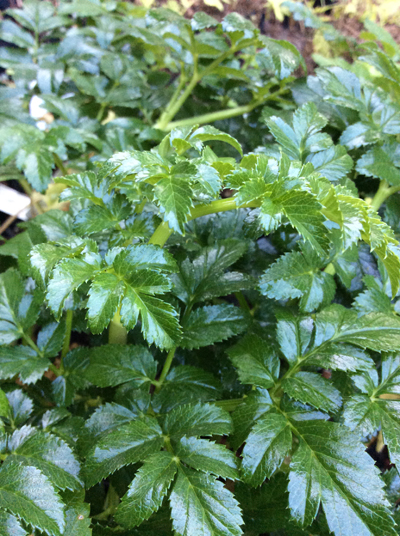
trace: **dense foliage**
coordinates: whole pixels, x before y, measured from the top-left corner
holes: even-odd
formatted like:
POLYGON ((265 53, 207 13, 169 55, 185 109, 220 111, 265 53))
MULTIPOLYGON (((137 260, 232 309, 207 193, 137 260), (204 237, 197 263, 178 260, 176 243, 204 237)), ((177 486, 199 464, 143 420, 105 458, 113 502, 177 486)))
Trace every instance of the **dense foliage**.
MULTIPOLYGON (((88 536, 133 535, 229 536, 270 534, 276 536, 396 536, 400 482, 396 467, 400 464, 400 142, 400 49, 388 33, 367 21, 368 40, 360 45, 341 37, 336 52, 345 51, 347 59, 333 53, 315 73, 306 78, 304 61, 292 44, 266 38, 248 21, 233 13, 220 22, 200 12, 191 21, 165 9, 149 11, 121 2, 85 0, 60 3, 57 13, 51 3, 25 0, 23 10, 11 10, 1 24, 0 38, 14 46, 0 49, 0 64, 6 69, 0 90, 3 125, 0 136, 3 180, 18 176, 26 191, 52 189, 61 193, 62 209, 48 210, 22 225, 23 231, 0 246, 0 414, 1 418, 0 535, 88 536), (380 474, 365 446, 387 448, 391 466, 380 474), (43 103, 43 120, 37 123, 27 111, 39 96, 43 103)), ((286 3, 296 16, 331 36, 337 35, 295 3, 286 3)))

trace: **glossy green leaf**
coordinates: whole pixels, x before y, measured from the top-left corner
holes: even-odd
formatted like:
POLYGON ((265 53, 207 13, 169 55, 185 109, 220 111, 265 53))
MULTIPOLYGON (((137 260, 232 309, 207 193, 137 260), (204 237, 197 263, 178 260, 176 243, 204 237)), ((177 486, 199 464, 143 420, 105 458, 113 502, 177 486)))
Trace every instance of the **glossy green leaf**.
POLYGON ((245 481, 253 486, 260 486, 266 478, 270 478, 274 472, 278 469, 289 452, 292 445, 292 433, 288 422, 286 418, 279 414, 273 413, 267 413, 257 421, 246 440, 245 446, 243 450, 242 472, 245 481))
POLYGON ((245 252, 247 248, 247 244, 243 241, 231 239, 221 241, 212 246, 202 249, 193 261, 187 259, 182 262, 179 273, 173 277, 174 285, 173 291, 177 297, 185 303, 195 303, 207 300, 215 297, 224 296, 242 290, 250 288, 254 285, 252 281, 248 276, 234 271, 226 272, 225 270, 235 263, 245 252))
POLYGON ((248 334, 237 344, 228 350, 228 354, 237 370, 240 381, 245 384, 254 385, 261 388, 268 389, 274 385, 279 376, 280 367, 280 363, 279 359, 275 353, 269 346, 267 341, 254 334, 248 334))
POLYGON ((131 382, 136 387, 155 379, 157 367, 153 357, 147 348, 141 346, 119 345, 104 345, 100 347, 92 349, 90 353, 90 364, 85 373, 88 379, 94 384, 101 387, 111 386, 115 386, 125 382, 131 382))
POLYGON ((281 299, 287 299, 300 298, 300 307, 303 312, 311 312, 320 306, 327 305, 331 302, 335 292, 335 284, 332 276, 321 270, 323 264, 319 258, 311 251, 306 252, 294 252, 288 253, 280 257, 277 262, 270 267, 261 277, 260 284, 261 291, 270 298, 281 299))
POLYGON ((40 379, 45 371, 49 368, 50 363, 48 359, 40 356, 31 347, 19 345, 21 346, 10 347, 0 346, 0 377, 3 379, 8 379, 18 375, 21 381, 28 384, 34 383, 40 379))
POLYGON ((40 470, 50 481, 55 487, 62 489, 78 489, 82 484, 79 478, 79 474, 80 466, 69 446, 59 438, 50 434, 43 432, 35 432, 33 427, 25 426, 12 434, 8 442, 8 448, 12 453, 12 460, 27 466, 33 466, 40 470))
POLYGON ((92 448, 88 454, 84 471, 87 486, 91 487, 123 466, 135 463, 158 451, 163 443, 162 432, 154 417, 141 420, 136 420, 122 426, 100 439, 98 443, 92 448))
POLYGON ((19 521, 16 517, 3 511, 0 514, 0 536, 27 536, 28 534, 22 526, 19 521))
POLYGON ((213 474, 217 476, 234 479, 238 478, 237 463, 234 454, 223 445, 219 445, 210 441, 193 437, 182 437, 177 445, 176 454, 180 460, 191 467, 200 471, 213 474))
POLYGON ((165 432, 173 438, 179 438, 185 436, 205 436, 229 434, 232 430, 232 422, 229 414, 225 411, 217 406, 209 404, 187 404, 179 407, 169 412, 165 417, 163 425, 165 432))
POLYGON ((137 526, 150 517, 153 512, 159 509, 167 492, 173 481, 178 468, 177 461, 171 453, 163 451, 149 457, 137 473, 127 492, 123 498, 117 512, 117 519, 123 526, 130 527, 137 526))
POLYGON ((345 433, 339 424, 328 422, 303 422, 295 424, 299 438, 299 446, 291 461, 289 492, 289 505, 293 517, 304 526, 309 525, 315 517, 321 503, 330 531, 336 535, 345 534, 351 536, 359 535, 372 536, 383 532, 389 535, 396 534, 393 519, 388 508, 388 503, 383 494, 383 484, 373 463, 356 436, 350 432, 345 433), (371 486, 375 491, 374 495, 370 493, 371 486))
POLYGON ((291 377, 284 379, 282 383, 282 388, 284 392, 294 399, 310 405, 316 408, 329 412, 335 412, 342 406, 342 398, 339 391, 331 384, 320 375, 310 372, 301 371, 291 377))
POLYGON ((321 132, 322 128, 326 125, 327 121, 318 111, 314 103, 308 103, 296 111, 293 116, 293 127, 284 122, 281 118, 274 116, 269 119, 267 123, 272 133, 278 142, 289 156, 294 159, 301 160, 305 159, 309 154, 327 149, 332 145, 332 141, 329 135, 321 132))
POLYGON ((193 470, 181 467, 170 497, 171 513, 174 531, 181 536, 188 536, 192 534, 214 534, 218 536, 239 536, 242 532, 240 527, 242 520, 238 504, 231 493, 221 483, 210 476, 203 475, 193 470))
POLYGON ((362 436, 366 436, 381 428, 383 438, 389 449, 390 458, 393 463, 399 463, 400 457, 400 451, 398 439, 400 430, 400 403, 397 399, 400 389, 400 355, 386 355, 382 362, 381 369, 381 377, 379 382, 376 374, 368 376, 362 375, 354 377, 354 382, 364 394, 355 395, 345 404, 344 419, 345 424, 350 428, 359 432, 362 436))
POLYGON ((8 511, 14 515, 49 535, 54 536, 58 536, 62 534, 65 526, 64 515, 64 507, 60 498, 46 477, 35 467, 25 466, 12 461, 7 461, 7 463, 3 464, 0 473, 0 507, 8 511))
POLYGON ((220 398, 221 392, 221 387, 219 381, 210 373, 200 368, 194 367, 187 365, 181 365, 173 368, 167 376, 165 381, 161 390, 153 399, 153 404, 160 404, 163 410, 169 410, 179 405, 199 401, 211 401, 220 398))
POLYGON ((183 330, 183 336, 180 345, 184 348, 191 349, 209 345, 223 341, 246 330, 249 323, 249 315, 241 309, 232 305, 225 304, 201 307, 192 312, 185 324, 183 330))

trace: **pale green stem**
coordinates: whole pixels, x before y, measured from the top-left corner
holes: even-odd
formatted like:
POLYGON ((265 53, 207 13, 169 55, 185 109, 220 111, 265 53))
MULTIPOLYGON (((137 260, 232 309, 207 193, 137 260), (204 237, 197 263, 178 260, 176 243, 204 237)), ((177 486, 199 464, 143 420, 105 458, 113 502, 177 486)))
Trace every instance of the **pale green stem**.
MULTIPOLYGON (((201 79, 210 74, 226 59, 237 52, 239 49, 233 46, 216 58, 210 65, 199 72, 198 67, 198 55, 193 51, 193 62, 194 66, 192 78, 183 93, 177 98, 176 91, 164 112, 155 126, 155 128, 166 131, 172 130, 167 126, 175 116, 177 114, 192 92, 194 88, 201 79)), ((197 124, 193 122, 189 124, 197 124)))
POLYGON ((66 316, 66 334, 63 345, 61 353, 61 368, 63 368, 62 361, 69 351, 71 336, 72 327, 73 315, 73 310, 71 309, 67 311, 66 316))
POLYGON ((381 206, 391 195, 400 191, 400 187, 398 186, 389 187, 388 183, 384 180, 382 180, 378 189, 371 203, 371 206, 374 210, 378 211, 381 206))
POLYGON ((244 403, 246 398, 246 394, 241 398, 237 399, 219 400, 213 403, 217 406, 220 407, 226 411, 231 412, 235 411, 238 407, 244 403))
POLYGON ((102 119, 104 114, 105 108, 107 107, 107 103, 106 102, 102 102, 104 103, 101 103, 100 108, 96 117, 96 120, 99 122, 101 122, 102 119))
POLYGON ((329 263, 325 268, 323 271, 328 274, 333 275, 331 276, 335 275, 336 271, 334 266, 333 263, 329 263))
POLYGON ((169 352, 160 375, 155 391, 157 393, 159 392, 168 374, 172 364, 173 359, 175 354, 176 348, 172 348, 169 352))
MULTIPOLYGON (((43 353, 34 342, 27 334, 21 332, 21 336, 24 341, 37 353, 39 357, 44 358, 44 354, 43 353)), ((49 362, 49 368, 56 376, 60 376, 62 374, 60 370, 53 364, 49 362)))
POLYGON ((109 344, 116 344, 127 345, 127 337, 128 333, 125 327, 121 323, 120 311, 118 310, 115 314, 110 324, 109 329, 109 336, 108 340, 109 344))
POLYGON ((68 175, 68 171, 61 159, 56 153, 53 153, 53 155, 54 161, 57 167, 63 174, 64 175, 68 175))
MULTIPOLYGON (((188 221, 210 214, 242 208, 256 207, 260 206, 260 202, 258 201, 247 203, 238 207, 234 198, 228 198, 226 199, 218 199, 208 204, 198 205, 192 208, 190 216, 188 217, 188 221)), ((166 242, 173 232, 173 230, 169 228, 168 223, 162 222, 153 234, 148 243, 163 247, 166 242)))
POLYGON ((200 125, 243 115, 252 111, 252 110, 270 100, 274 100, 278 95, 288 91, 288 88, 283 88, 266 96, 262 99, 256 99, 245 105, 235 107, 217 111, 180 120, 168 123, 163 129, 165 131, 170 131, 176 128, 195 125, 200 125))
POLYGON ((242 292, 243 291, 238 291, 240 292, 235 292, 234 294, 241 308, 246 311, 251 312, 251 309, 245 297, 242 292))

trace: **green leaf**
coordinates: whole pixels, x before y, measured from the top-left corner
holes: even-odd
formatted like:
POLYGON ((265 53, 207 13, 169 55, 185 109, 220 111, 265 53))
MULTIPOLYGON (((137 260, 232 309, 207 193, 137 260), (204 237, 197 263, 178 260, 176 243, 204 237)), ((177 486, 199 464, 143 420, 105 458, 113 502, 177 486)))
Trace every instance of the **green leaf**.
POLYGON ((375 147, 364 154, 362 156, 357 162, 356 169, 358 173, 387 181, 390 184, 396 186, 400 186, 400 163, 398 155, 395 151, 399 144, 386 144, 382 147, 375 147))
POLYGON ((89 363, 89 353, 85 347, 81 346, 70 351, 63 359, 63 374, 52 381, 51 388, 54 400, 60 406, 69 406, 73 401, 76 391, 84 389, 90 386, 90 384, 86 378, 86 373, 89 363))
POLYGON ((152 297, 145 294, 142 295, 129 287, 122 302, 121 313, 122 324, 129 329, 135 325, 140 312, 142 331, 149 344, 154 343, 162 349, 168 349, 176 346, 180 338, 179 326, 175 309, 169 304, 157 298, 152 297))
POLYGON ((54 29, 62 25, 68 24, 68 19, 61 17, 55 15, 55 11, 53 5, 43 4, 30 0, 28 0, 24 5, 22 9, 12 9, 7 12, 24 27, 38 34, 54 29))
POLYGON ((47 138, 46 135, 38 129, 29 125, 16 125, 7 128, 3 128, 0 138, 1 151, 0 156, 1 161, 6 163, 14 159, 17 168, 21 171, 23 171, 26 178, 34 189, 40 192, 46 189, 51 179, 54 166, 53 152, 58 150, 58 145, 57 141, 52 139, 50 133, 47 138))
POLYGON ((184 325, 182 339, 179 345, 183 348, 192 349, 210 345, 219 342, 223 341, 233 336, 240 334, 245 331, 249 323, 250 318, 246 311, 233 305, 225 304, 209 306, 199 308, 192 312, 184 325))
POLYGON ((202 142, 213 141, 220 141, 228 144, 235 148, 241 155, 243 154, 241 146, 237 140, 227 133, 223 132, 212 126, 208 125, 196 129, 191 135, 189 139, 192 140, 198 140, 202 142))
POLYGON ((0 508, 4 509, 10 512, 27 523, 51 536, 58 536, 62 534, 65 526, 63 506, 60 498, 53 488, 49 481, 39 470, 34 467, 24 466, 9 460, 1 466, 0 475, 0 508))
POLYGON ((35 350, 27 346, 21 346, 9 347, 0 347, 0 379, 8 379, 18 375, 21 381, 28 384, 34 383, 40 379, 45 371, 49 368, 50 363, 48 359, 43 357, 38 356, 35 350))
POLYGON ((40 304, 35 295, 25 295, 25 286, 21 276, 16 270, 10 269, 0 275, 0 344, 9 344, 21 338, 22 332, 28 330, 36 321, 39 311, 40 304))
POLYGON ((109 208, 94 205, 80 211, 75 218, 74 224, 76 233, 80 236, 86 236, 94 233, 98 233, 110 229, 118 228, 119 222, 125 219, 129 216, 129 205, 122 206, 118 212, 111 211, 109 208))
POLYGON ((290 377, 283 380, 282 384, 282 388, 284 392, 294 399, 310 405, 316 408, 329 412, 335 412, 342 406, 342 398, 339 391, 319 374, 301 371, 290 377))
POLYGON ((63 495, 63 499, 66 505, 65 516, 66 525, 64 534, 70 536, 92 536, 92 531, 90 527, 91 524, 90 519, 90 508, 88 504, 84 503, 84 491, 82 488, 82 492, 73 492, 75 493, 68 492, 63 495))
POLYGON ((182 437, 179 441, 175 450, 176 454, 184 463, 197 470, 223 477, 234 479, 238 478, 237 464, 236 459, 234 454, 224 446, 204 439, 182 437))
POLYGON ((364 279, 367 289, 356 297, 354 301, 354 307, 362 314, 373 312, 379 312, 391 315, 393 311, 391 300, 380 286, 373 276, 365 276, 364 279))
MULTIPOLYGON (((81 434, 82 450, 85 453, 96 444, 96 442, 105 437, 109 432, 119 429, 123 425, 127 424, 139 416, 138 412, 115 403, 107 403, 96 409, 96 410, 85 423, 81 434)), ((141 408, 146 412, 148 407, 141 408)))
POLYGON ((51 272, 58 262, 67 257, 72 257, 81 253, 85 247, 85 241, 74 238, 69 242, 54 244, 43 243, 33 247, 30 253, 30 260, 36 280, 44 286, 47 282, 51 272))
POLYGON ((243 241, 232 239, 219 241, 216 245, 203 248, 193 261, 187 259, 182 262, 179 274, 173 276, 174 286, 173 291, 177 297, 185 303, 195 303, 207 300, 215 297, 224 296, 241 290, 248 289, 253 287, 253 281, 246 275, 236 272, 226 272, 224 271, 237 261, 245 252, 247 248, 247 244, 243 241))
POLYGON ((374 365, 372 358, 362 350, 348 344, 338 343, 332 343, 318 350, 307 358, 307 364, 328 369, 354 372, 358 370, 366 370, 371 369, 374 365))
POLYGON ((55 436, 41 431, 35 431, 34 427, 25 426, 19 430, 15 431, 8 441, 8 448, 12 453, 12 459, 17 462, 27 466, 33 466, 40 470, 47 477, 54 486, 60 489, 78 489, 82 484, 78 477, 79 473, 80 467, 69 446, 63 441, 55 436))
POLYGON ((265 389, 257 389, 251 391, 248 395, 232 414, 232 418, 234 427, 234 433, 230 438, 233 447, 238 448, 243 444, 250 432, 254 422, 267 412, 271 410, 273 403, 268 391, 265 389))
POLYGON ((20 523, 16 517, 1 510, 0 515, 0 536, 26 536, 29 534, 23 528, 20 523))
POLYGON ((343 146, 337 145, 338 146, 333 146, 325 150, 313 153, 306 158, 306 162, 310 162, 314 167, 315 171, 319 172, 324 177, 325 177, 331 181, 337 181, 346 176, 350 172, 353 167, 353 159, 348 155, 346 150, 343 146))
POLYGON ((140 315, 143 333, 149 344, 154 343, 161 348, 170 348, 176 345, 180 337, 179 326, 175 309, 168 303, 154 297, 153 294, 164 294, 170 287, 170 281, 158 271, 171 271, 175 269, 175 262, 171 256, 158 247, 149 245, 130 247, 118 253, 113 261, 113 267, 117 276, 125 282, 125 292, 121 304, 121 322, 127 329, 131 329, 135 326, 140 315))
POLYGON ((163 444, 162 431, 155 419, 147 417, 146 419, 133 421, 114 430, 99 440, 95 447, 91 449, 87 456, 86 466, 84 470, 86 483, 88 487, 92 486, 125 465, 129 465, 137 462, 160 450, 163 444))
POLYGON ((242 534, 240 527, 242 520, 238 504, 231 493, 225 488, 222 483, 209 476, 203 475, 191 469, 180 467, 177 480, 174 486, 170 497, 171 513, 174 531, 181 536, 189 536, 193 534, 208 534, 218 536, 238 536, 242 534))
MULTIPOLYGON (((325 219, 321 212, 321 206, 314 196, 304 191, 300 191, 292 190, 279 197, 274 203, 281 205, 283 211, 289 221, 303 237, 303 238, 309 242, 318 254, 323 256, 327 250, 329 241, 327 237, 327 230, 324 224, 325 219)), ((261 209, 261 216, 263 213, 263 206, 261 209)))
POLYGON ((190 187, 191 171, 191 165, 183 163, 172 167, 169 173, 164 175, 157 183, 155 189, 155 194, 160 206, 164 221, 168 222, 170 228, 179 233, 184 235, 184 225, 187 221, 192 205, 193 207, 191 185, 190 187))
POLYGON ((232 421, 228 413, 217 406, 209 404, 198 404, 194 405, 189 404, 178 407, 166 414, 164 421, 163 428, 168 435, 175 439, 185 436, 205 436, 229 434, 232 430, 232 421))
POLYGON ((66 333, 66 326, 64 320, 59 323, 53 322, 45 326, 39 333, 37 339, 37 345, 39 349, 43 356, 49 358, 56 357, 62 348, 66 333))
POLYGON ((26 422, 31 415, 33 411, 33 403, 31 399, 20 389, 14 389, 16 390, 7 393, 7 398, 9 402, 10 410, 10 417, 13 421, 16 426, 20 426, 26 422))
POLYGON ((332 340, 339 342, 347 342, 363 348, 368 348, 377 352, 388 351, 395 349, 400 348, 400 320, 394 316, 390 316, 383 313, 370 313, 357 319, 355 313, 339 306, 331 306, 321 313, 317 319, 316 331, 316 339, 325 338, 325 335, 321 331, 327 328, 331 330, 335 324, 336 330, 336 334, 332 333, 332 340))
POLYGON ((388 448, 392 463, 400 463, 400 449, 398 439, 400 431, 400 403, 397 399, 400 392, 400 355, 388 355, 384 356, 381 366, 381 377, 379 382, 376 374, 353 376, 353 382, 366 394, 354 395, 345 403, 344 422, 349 428, 358 432, 364 437, 375 432, 381 427, 384 441, 388 448))
POLYGON ((270 478, 273 474, 280 466, 292 447, 292 435, 289 423, 286 418, 279 414, 273 413, 267 413, 258 420, 252 429, 247 439, 243 452, 242 471, 245 481, 253 486, 260 486, 266 478, 270 478))
POLYGON ((269 69, 271 69, 278 78, 282 80, 288 77, 301 65, 304 71, 307 72, 307 68, 303 58, 295 46, 287 41, 271 39, 264 36, 260 36, 261 41, 266 46, 259 51, 257 55, 258 62, 269 69))
POLYGON ((75 258, 62 260, 55 268, 51 279, 48 285, 46 297, 50 308, 56 317, 59 317, 66 299, 73 291, 78 289, 83 283, 93 278, 97 271, 100 270, 100 257, 94 253, 87 253, 82 259, 75 258))
POLYGON ((262 276, 260 280, 260 288, 263 294, 274 299, 287 299, 300 298, 300 309, 305 312, 311 312, 321 306, 329 304, 334 296, 336 288, 333 277, 329 274, 321 270, 324 264, 312 250, 308 249, 303 252, 291 252, 281 256, 262 276))
POLYGON ((7 417, 10 413, 10 405, 5 392, 1 389, 0 390, 0 417, 7 417))
POLYGON ((90 364, 85 373, 88 379, 95 385, 102 387, 115 386, 129 381, 134 387, 138 387, 155 379, 157 368, 156 362, 147 348, 142 346, 122 345, 116 345, 112 344, 93 348, 90 353, 90 364))
POLYGON ((212 374, 202 369, 186 365, 181 365, 173 368, 166 377, 161 390, 153 399, 153 406, 160 404, 163 413, 179 405, 185 404, 197 401, 208 402, 220 398, 221 385, 212 374))
POLYGON ((265 389, 268 389, 274 385, 279 376, 280 366, 280 360, 265 340, 254 334, 247 334, 238 344, 226 351, 237 370, 240 381, 245 384, 252 385, 265 389))
POLYGON ((295 426, 299 439, 299 446, 292 459, 289 480, 289 504, 292 516, 303 526, 309 525, 315 517, 321 504, 323 508, 330 531, 337 536, 344 534, 348 536, 374 536, 378 534, 396 535, 394 524, 388 508, 388 503, 383 494, 383 483, 380 479, 373 460, 368 456, 358 438, 351 432, 346 433, 338 423, 309 421, 311 422, 297 422, 295 426), (376 491, 371 495, 371 488, 376 491))
POLYGON ((196 12, 193 16, 192 20, 191 21, 191 26, 193 31, 201 30, 207 28, 214 27, 218 25, 218 21, 214 18, 204 12, 196 12))
POLYGON ((88 305, 88 320, 92 333, 101 333, 107 327, 114 316, 125 293, 125 284, 115 274, 107 273, 100 273, 94 277, 89 293, 88 305))
POLYGON ((163 451, 149 457, 144 463, 137 473, 127 492, 124 496, 120 505, 117 511, 116 518, 118 522, 127 527, 134 527, 140 524, 149 518, 151 514, 159 509, 177 472, 178 468, 177 461, 171 453, 163 451))
POLYGON ((280 310, 277 316, 278 321, 277 326, 277 338, 282 352, 290 365, 293 365, 304 354, 311 340, 313 329, 313 322, 311 318, 296 317, 289 310, 280 310))
POLYGON ((28 48, 34 45, 34 40, 32 35, 28 32, 22 29, 19 25, 12 21, 7 19, 2 21, 0 29, 1 35, 2 40, 15 45, 22 48, 28 48))
POLYGON ((324 128, 327 123, 327 119, 319 113, 315 104, 311 102, 304 105, 295 112, 293 116, 293 127, 284 122, 281 118, 274 116, 268 119, 267 123, 272 133, 279 144, 283 147, 287 155, 296 160, 304 161, 309 154, 328 149, 332 144, 332 140, 329 135, 319 132, 324 128))
POLYGON ((265 484, 257 489, 249 488, 248 485, 238 482, 235 486, 235 494, 243 510, 243 516, 246 528, 256 534, 268 533, 285 528, 290 529, 290 533, 286 532, 282 533, 290 536, 305 536, 304 532, 292 532, 297 528, 294 523, 289 521, 287 506, 288 506, 287 477, 284 473, 278 472, 265 484))

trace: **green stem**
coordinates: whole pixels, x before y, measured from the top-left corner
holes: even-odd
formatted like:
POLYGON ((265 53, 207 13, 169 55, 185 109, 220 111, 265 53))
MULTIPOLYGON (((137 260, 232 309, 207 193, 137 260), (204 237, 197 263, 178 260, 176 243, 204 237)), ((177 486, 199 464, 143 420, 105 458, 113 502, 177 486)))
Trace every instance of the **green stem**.
POLYGON ((64 175, 68 175, 68 171, 61 159, 56 153, 53 153, 53 155, 54 161, 57 167, 63 174, 64 175))
POLYGON ((246 105, 239 106, 225 110, 221 110, 184 119, 168 123, 164 126, 163 130, 168 132, 174 129, 187 126, 200 125, 243 115, 250 112, 257 107, 269 100, 274 100, 279 95, 289 90, 286 88, 282 88, 261 99, 255 99, 246 105))
POLYGON ((127 331, 125 327, 121 323, 120 311, 118 310, 115 314, 110 324, 109 329, 109 336, 108 340, 109 344, 118 344, 127 345, 127 331))
POLYGON ((175 354, 176 348, 172 348, 169 352, 168 354, 159 378, 157 387, 155 391, 157 394, 160 390, 164 381, 168 374, 175 354))
POLYGON ((25 333, 21 333, 21 336, 24 341, 41 357, 44 357, 43 352, 42 352, 31 338, 30 336, 25 333))
POLYGON ((67 311, 66 316, 66 334, 63 345, 61 353, 61 367, 59 368, 63 369, 62 361, 69 351, 70 342, 71 338, 72 325, 73 315, 73 310, 71 309, 67 311))
MULTIPOLYGON (((39 356, 44 359, 44 355, 43 353, 38 347, 32 339, 26 333, 22 332, 21 333, 21 337, 37 354, 39 356)), ((56 376, 60 376, 62 373, 54 364, 50 363, 49 364, 49 369, 53 371, 53 372, 56 376)))
MULTIPOLYGON (((179 111, 188 98, 199 81, 206 76, 210 74, 226 59, 236 53, 240 49, 232 46, 213 61, 210 65, 199 72, 198 67, 198 54, 193 49, 193 63, 194 65, 192 77, 188 85, 184 91, 178 98, 177 96, 177 92, 175 92, 158 122, 156 123, 155 128, 165 131, 170 131, 171 129, 168 125, 179 111)), ((192 121, 189 125, 198 124, 192 121)), ((254 43, 258 42, 254 39, 254 43)), ((251 46, 250 42, 247 46, 251 46)))
POLYGON ((21 179, 20 178, 19 182, 24 191, 29 197, 32 195, 33 189, 25 178, 21 179))
POLYGON ((199 80, 198 76, 195 71, 189 83, 186 88, 177 100, 171 104, 168 105, 167 108, 160 118, 159 122, 156 123, 155 128, 164 131, 169 123, 175 116, 186 101, 192 92, 199 80))
MULTIPOLYGON (((232 210, 240 208, 254 208, 260 206, 260 201, 253 201, 242 205, 238 207, 234 198, 228 198, 226 199, 219 199, 207 204, 202 205, 198 205, 192 208, 190 216, 188 217, 188 221, 210 214, 232 210)), ((173 230, 169 228, 168 223, 162 222, 157 228, 150 239, 148 244, 160 245, 162 248, 173 232, 173 230)))
POLYGON ((375 210, 378 211, 381 206, 386 200, 391 195, 400 191, 400 187, 398 186, 389 187, 389 186, 386 180, 382 180, 378 189, 371 203, 371 207, 375 210))
POLYGON ((140 214, 142 213, 145 206, 147 202, 147 198, 143 199, 141 203, 135 206, 134 213, 136 214, 140 214))
POLYGON ((100 108, 96 117, 96 120, 99 122, 101 122, 102 118, 103 118, 104 112, 107 106, 107 104, 108 103, 104 102, 102 104, 101 102, 100 108))
POLYGON ((219 400, 213 403, 217 406, 220 407, 226 411, 231 412, 235 411, 239 406, 243 404, 246 398, 246 395, 241 398, 237 399, 219 400))
POLYGON ((234 294, 241 308, 246 311, 251 312, 251 309, 245 297, 242 292, 243 291, 238 291, 240 292, 235 292, 234 294))
POLYGON ((331 276, 335 275, 336 271, 334 266, 333 263, 329 263, 325 268, 323 271, 328 274, 333 275, 331 276))

